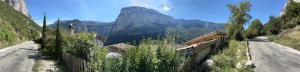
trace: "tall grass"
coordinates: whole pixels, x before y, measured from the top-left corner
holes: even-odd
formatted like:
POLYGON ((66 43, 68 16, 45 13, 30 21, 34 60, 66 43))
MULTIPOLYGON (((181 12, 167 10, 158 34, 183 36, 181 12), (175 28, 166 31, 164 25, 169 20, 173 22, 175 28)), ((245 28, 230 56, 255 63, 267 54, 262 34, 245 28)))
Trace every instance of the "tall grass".
POLYGON ((229 46, 222 51, 221 51, 215 55, 211 57, 211 60, 215 61, 214 62, 214 63, 211 70, 213 71, 211 72, 221 72, 219 71, 226 72, 252 72, 252 70, 245 67, 244 66, 240 68, 236 68, 238 63, 245 64, 247 60, 246 51, 247 47, 246 42, 242 41, 240 41, 230 40, 229 42, 229 46))

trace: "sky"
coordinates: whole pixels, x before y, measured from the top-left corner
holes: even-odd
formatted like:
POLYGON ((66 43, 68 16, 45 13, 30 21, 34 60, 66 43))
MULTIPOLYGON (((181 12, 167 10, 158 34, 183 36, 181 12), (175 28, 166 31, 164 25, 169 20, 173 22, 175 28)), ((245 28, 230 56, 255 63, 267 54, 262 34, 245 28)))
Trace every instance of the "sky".
POLYGON ((154 9, 164 14, 169 15, 177 19, 197 19, 205 21, 220 23, 224 23, 227 22, 230 15, 230 11, 226 5, 231 4, 238 4, 239 2, 250 1, 251 5, 251 9, 250 13, 254 19, 261 19, 262 23, 266 23, 271 15, 279 16, 280 12, 287 0, 25 0, 26 2, 29 13, 34 21, 40 25, 42 24, 44 12, 47 17, 47 24, 51 24, 59 18, 61 20, 68 20, 75 19, 86 20, 90 20, 104 22, 110 22, 115 21, 120 12, 121 8, 132 6, 139 6, 154 9))

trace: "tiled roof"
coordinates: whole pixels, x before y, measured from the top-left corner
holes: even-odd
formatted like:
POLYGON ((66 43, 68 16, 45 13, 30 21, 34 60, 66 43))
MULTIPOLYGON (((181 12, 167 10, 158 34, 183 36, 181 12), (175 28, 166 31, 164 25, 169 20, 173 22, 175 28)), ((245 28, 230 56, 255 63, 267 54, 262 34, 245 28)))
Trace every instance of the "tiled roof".
POLYGON ((110 47, 113 47, 124 50, 128 48, 132 47, 132 45, 124 43, 117 43, 119 44, 110 45, 110 47))

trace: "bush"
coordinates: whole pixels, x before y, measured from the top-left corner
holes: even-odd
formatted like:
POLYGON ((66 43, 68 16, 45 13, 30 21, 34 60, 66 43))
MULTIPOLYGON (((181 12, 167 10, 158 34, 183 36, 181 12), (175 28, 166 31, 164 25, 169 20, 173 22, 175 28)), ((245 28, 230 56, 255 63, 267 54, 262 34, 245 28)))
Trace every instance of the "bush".
POLYGON ((244 67, 240 68, 236 68, 236 66, 238 63, 245 64, 247 60, 246 51, 247 47, 246 42, 240 41, 230 40, 229 42, 229 46, 222 51, 215 55, 211 57, 211 60, 215 61, 214 62, 213 66, 212 67, 212 72, 218 72, 222 71, 227 72, 252 72, 252 70, 244 67))
POLYGON ((97 50, 93 50, 92 53, 91 61, 90 63, 100 71, 107 72, 176 72, 180 70, 179 65, 183 62, 181 57, 180 55, 176 53, 175 46, 175 41, 169 40, 170 39, 156 40, 146 39, 141 42, 138 46, 130 48, 130 49, 123 53, 121 58, 112 58, 114 59, 108 58, 104 58, 105 53, 107 53, 107 50, 102 48, 97 48, 97 50))
POLYGON ((64 35, 63 33, 62 40, 62 46, 63 52, 71 53, 71 54, 76 56, 85 60, 88 60, 88 57, 90 53, 90 48, 94 48, 92 47, 95 46, 94 41, 95 40, 94 35, 97 35, 93 33, 76 33, 75 35, 71 35, 67 33, 65 33, 64 35))

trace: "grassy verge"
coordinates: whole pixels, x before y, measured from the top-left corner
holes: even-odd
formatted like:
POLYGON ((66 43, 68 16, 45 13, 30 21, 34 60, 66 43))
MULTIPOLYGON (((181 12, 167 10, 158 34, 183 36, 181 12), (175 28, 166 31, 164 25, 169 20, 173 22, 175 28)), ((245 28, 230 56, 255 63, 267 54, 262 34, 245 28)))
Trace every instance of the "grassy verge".
POLYGON ((32 69, 33 72, 39 72, 39 69, 42 64, 42 61, 39 59, 38 58, 35 62, 35 63, 32 69))
POLYGON ((277 35, 275 35, 269 36, 269 40, 279 44, 293 48, 300 51, 300 31, 298 30, 287 30, 277 35))
POLYGON ((221 72, 219 71, 226 72, 252 72, 252 70, 248 68, 246 68, 244 64, 246 63, 247 59, 246 53, 247 51, 247 46, 246 42, 242 41, 238 41, 233 40, 229 41, 229 45, 228 48, 226 48, 210 58, 210 60, 213 60, 214 62, 214 63, 211 69, 212 72, 221 72))

